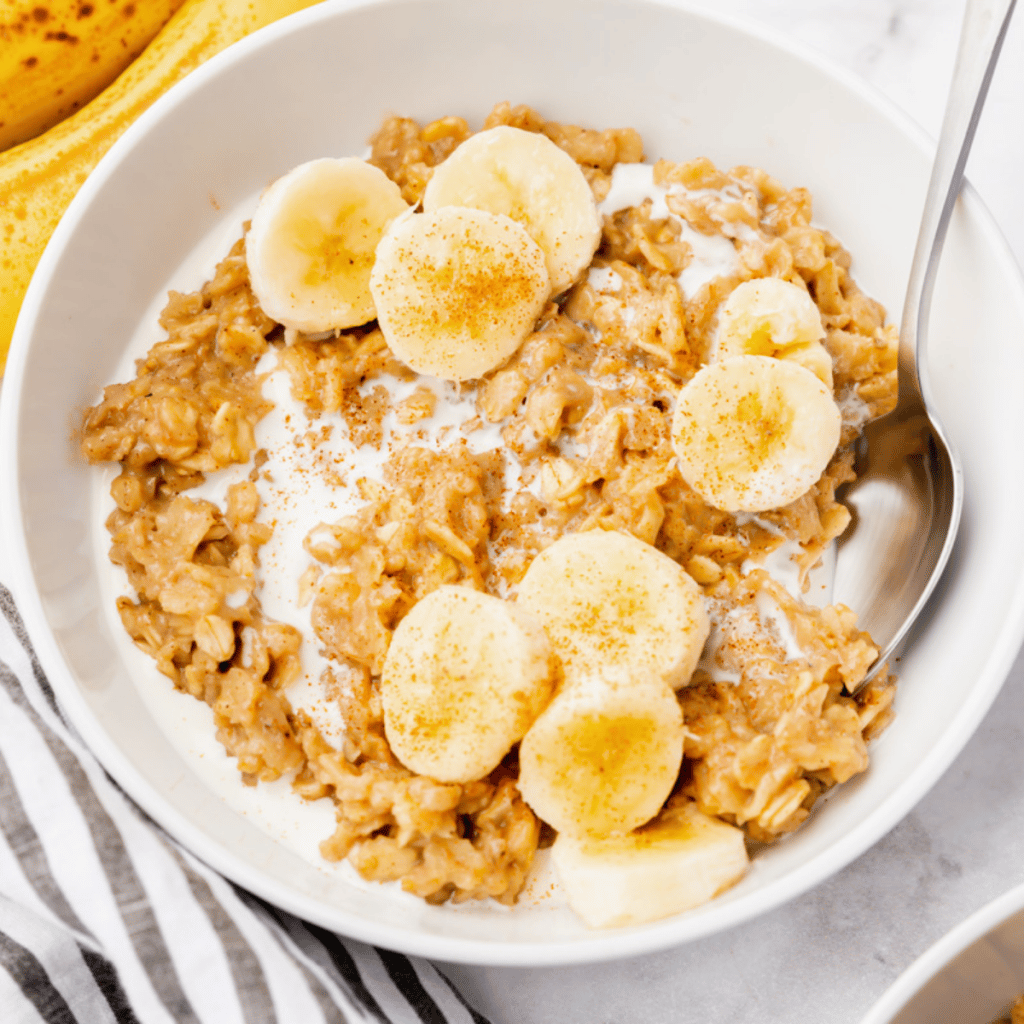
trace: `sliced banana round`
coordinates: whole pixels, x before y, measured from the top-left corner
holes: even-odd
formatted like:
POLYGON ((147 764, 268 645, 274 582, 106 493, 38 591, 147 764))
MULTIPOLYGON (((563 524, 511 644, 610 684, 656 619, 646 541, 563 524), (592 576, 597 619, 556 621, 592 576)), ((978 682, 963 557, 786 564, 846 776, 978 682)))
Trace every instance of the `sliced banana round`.
POLYGON ((716 357, 722 359, 743 355, 761 355, 790 360, 804 366, 816 375, 831 389, 832 385, 832 363, 830 355, 821 343, 825 333, 819 310, 806 289, 780 278, 769 277, 747 281, 737 286, 726 300, 719 314, 716 357))
POLYGON ((277 180, 262 195, 244 244, 252 289, 264 313, 286 326, 309 334, 358 326, 375 319, 375 310, 368 283, 377 245, 391 221, 409 208, 396 184, 376 167, 356 158, 326 158, 304 163, 277 180))
POLYGON ((520 745, 518 786, 525 801, 541 819, 559 831, 576 837, 627 833, 655 816, 672 791, 681 768, 684 735, 683 714, 672 690, 662 681, 622 679, 605 674, 567 682, 527 732, 520 745))
POLYGON ((708 901, 743 877, 749 863, 742 830, 701 812, 690 802, 678 807, 669 807, 649 824, 627 835, 578 839, 561 832, 552 847, 552 859, 570 906, 590 927, 599 928, 641 924, 685 911, 708 901))
POLYGON ((510 603, 465 587, 442 586, 418 602, 399 624, 393 636, 383 668, 381 690, 386 738, 399 761, 412 771, 445 782, 467 782, 483 778, 496 767, 515 742, 519 741, 550 699, 554 683, 554 661, 541 625, 510 603))
POLYGON ((726 512, 759 512, 784 506, 805 494, 821 476, 839 443, 842 417, 829 388, 809 370, 795 363, 766 356, 748 355, 726 359, 703 367, 679 392, 672 425, 672 440, 682 477, 707 503, 726 512))
POLYGON ((516 603, 542 621, 568 679, 584 678, 610 667, 630 678, 659 680, 677 689, 689 681, 711 627, 700 587, 675 561, 632 535, 601 529, 564 536, 536 556, 520 584, 516 603))
POLYGON ((821 380, 831 392, 833 388, 833 364, 831 356, 823 344, 819 343, 793 346, 783 351, 778 357, 798 364, 806 368, 821 380))
POLYGON ((475 379, 507 360, 530 334, 551 293, 543 252, 522 226, 510 218, 475 209, 446 207, 432 212, 410 216, 395 222, 379 244, 370 283, 380 326, 393 353, 414 371, 453 381, 475 379))
POLYGON ((544 135, 508 126, 499 126, 471 136, 435 169, 422 198, 425 211, 447 206, 472 207, 505 215, 521 223, 545 252, 552 293, 557 294, 567 289, 590 263, 600 241, 602 226, 592 191, 577 162, 544 135))

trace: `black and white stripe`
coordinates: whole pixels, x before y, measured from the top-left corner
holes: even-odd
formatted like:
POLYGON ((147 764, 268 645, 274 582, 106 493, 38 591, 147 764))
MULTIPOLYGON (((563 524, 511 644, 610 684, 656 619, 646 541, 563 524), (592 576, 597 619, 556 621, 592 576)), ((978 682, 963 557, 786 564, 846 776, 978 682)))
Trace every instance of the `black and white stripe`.
POLYGON ((84 748, 63 715, 35 657, 9 591, 0 584, 0 1018, 6 1024, 482 1024, 488 1023, 430 963, 348 940, 283 913, 235 887, 184 851, 133 805, 84 748))

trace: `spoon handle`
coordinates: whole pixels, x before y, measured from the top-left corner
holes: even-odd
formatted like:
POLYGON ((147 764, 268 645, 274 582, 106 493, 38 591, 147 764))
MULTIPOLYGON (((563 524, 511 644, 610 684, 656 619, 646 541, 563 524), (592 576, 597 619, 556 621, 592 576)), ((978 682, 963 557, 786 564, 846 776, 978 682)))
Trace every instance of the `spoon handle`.
POLYGON ((904 408, 930 403, 930 385, 922 372, 926 354, 927 316, 944 240, 952 212, 961 188, 964 169, 997 60, 1016 0, 967 0, 957 56, 909 278, 901 325, 899 353, 899 405, 904 408))

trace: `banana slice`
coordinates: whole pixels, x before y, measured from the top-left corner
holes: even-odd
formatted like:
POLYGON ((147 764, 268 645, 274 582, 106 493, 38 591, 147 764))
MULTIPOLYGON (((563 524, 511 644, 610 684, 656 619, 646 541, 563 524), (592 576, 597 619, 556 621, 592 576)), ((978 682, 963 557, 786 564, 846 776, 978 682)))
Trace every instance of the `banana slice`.
POLYGON ((454 381, 478 378, 510 357, 531 331, 551 292, 543 252, 522 226, 510 218, 480 210, 446 207, 435 211, 408 217, 392 225, 378 247, 370 285, 382 331, 393 353, 415 371, 454 381))
POLYGON ((839 442, 842 417, 829 389, 811 371, 795 363, 766 356, 746 355, 705 365, 680 391, 672 425, 672 440, 682 477, 709 504, 724 511, 760 512, 786 505, 800 497, 820 478, 839 442))
POLYGON ((720 311, 716 353, 719 360, 741 355, 761 355, 790 360, 804 366, 821 379, 832 390, 832 359, 820 341, 826 336, 819 310, 806 290, 790 282, 777 278, 770 277, 747 281, 737 286, 731 293, 720 311))
POLYGON ((831 356, 823 344, 819 343, 792 346, 780 354, 778 358, 786 359, 805 367, 822 381, 831 392, 833 388, 833 365, 831 356))
POLYGON ((396 184, 377 168, 357 158, 323 159, 303 163, 273 183, 261 197, 246 238, 246 255, 252 288, 264 312, 285 326, 308 333, 359 326, 373 320, 376 314, 368 285, 376 248, 389 223, 408 208, 396 184))
POLYGON ((544 251, 553 295, 566 290, 590 263, 600 241, 602 227, 593 194, 577 162, 544 135, 508 126, 499 126, 471 136, 435 169, 422 198, 425 211, 447 206, 472 207, 507 216, 521 223, 544 251))
POLYGON ((521 610, 497 598, 464 587, 442 586, 418 602, 396 628, 383 668, 381 690, 386 738, 399 761, 411 770, 443 782, 467 782, 480 779, 496 767, 515 742, 519 741, 550 699, 554 683, 553 658, 542 627, 521 610))
POLYGON ((524 799, 540 818, 559 831, 575 837, 627 832, 654 818, 674 787, 682 761, 684 732, 682 712, 672 690, 660 680, 634 680, 605 674, 566 683, 524 736, 519 751, 520 772, 518 785, 524 799))
POLYGON ((748 860, 742 830, 701 813, 693 803, 665 810, 655 821, 625 836, 578 839, 563 833, 556 838, 551 856, 571 908, 593 929, 641 924, 678 913, 705 903, 739 880, 747 870, 748 860))
POLYGON ((517 604, 541 620, 570 680, 602 672, 608 664, 629 678, 662 680, 677 689, 687 683, 698 661, 710 627, 701 589, 678 564, 658 550, 628 534, 599 530, 566 535, 538 554, 519 585, 517 604))

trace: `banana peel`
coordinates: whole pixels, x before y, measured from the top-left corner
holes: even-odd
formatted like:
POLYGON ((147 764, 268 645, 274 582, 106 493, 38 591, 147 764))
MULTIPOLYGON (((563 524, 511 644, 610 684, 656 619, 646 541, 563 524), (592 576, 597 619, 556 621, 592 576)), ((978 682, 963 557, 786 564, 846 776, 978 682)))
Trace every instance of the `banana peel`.
POLYGON ((44 132, 95 97, 138 57, 184 0, 7 0, 0 4, 0 152, 44 132))
POLYGON ((286 15, 313 5, 320 0, 186 0, 141 55, 107 88, 84 107, 40 136, 0 153, 0 369, 2 373, 20 306, 35 268, 58 221, 96 164, 127 127, 164 92, 196 67, 238 39, 286 15))

